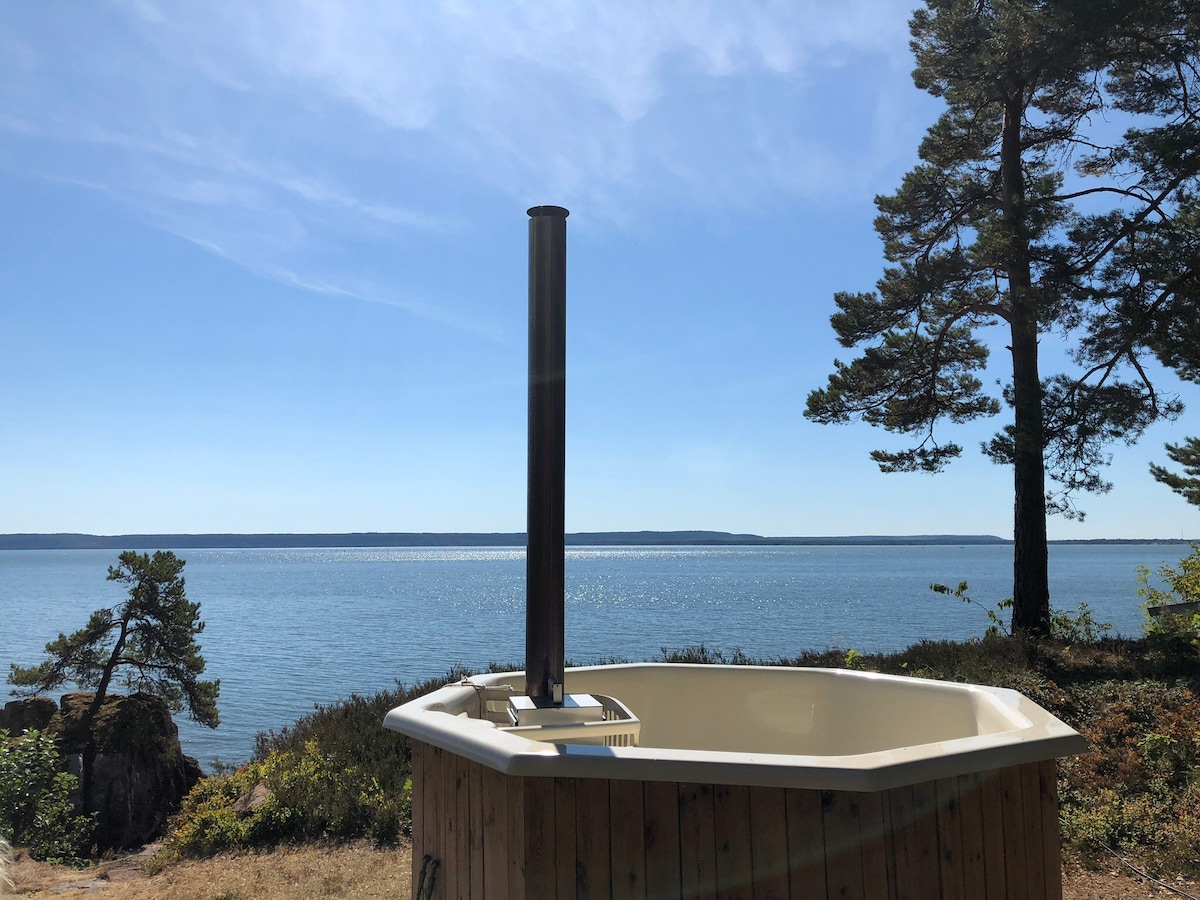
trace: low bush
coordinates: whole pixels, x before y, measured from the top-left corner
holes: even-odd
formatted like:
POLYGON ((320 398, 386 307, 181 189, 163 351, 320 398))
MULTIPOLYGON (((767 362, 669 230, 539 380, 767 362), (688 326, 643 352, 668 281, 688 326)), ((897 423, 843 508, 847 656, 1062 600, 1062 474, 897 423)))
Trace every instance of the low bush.
POLYGON ((468 673, 456 668, 442 678, 379 692, 370 698, 356 695, 338 703, 316 706, 313 712, 280 731, 257 735, 255 757, 246 765, 203 779, 185 799, 165 845, 168 852, 180 856, 205 856, 222 851, 314 840, 350 840, 368 836, 381 843, 394 843, 411 826, 411 751, 407 737, 381 727, 388 710, 468 673))
POLYGON ((55 737, 33 729, 11 738, 7 730, 0 729, 0 835, 10 840, 12 844, 26 848, 35 860, 74 863, 81 862, 90 849, 94 817, 79 815, 74 805, 79 783, 75 776, 60 770, 60 756, 55 737))

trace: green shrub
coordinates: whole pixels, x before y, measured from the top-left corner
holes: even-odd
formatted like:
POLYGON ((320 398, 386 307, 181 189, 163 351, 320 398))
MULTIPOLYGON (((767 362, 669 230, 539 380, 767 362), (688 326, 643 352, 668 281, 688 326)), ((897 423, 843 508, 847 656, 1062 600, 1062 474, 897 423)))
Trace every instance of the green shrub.
POLYGON ((1156 571, 1157 576, 1167 583, 1169 590, 1163 591, 1150 583, 1151 571, 1146 565, 1137 567, 1138 594, 1142 599, 1146 617, 1143 625, 1150 648, 1168 660, 1194 658, 1200 645, 1200 614, 1177 614, 1160 610, 1157 615, 1151 616, 1150 609, 1174 604, 1200 601, 1200 546, 1194 546, 1192 553, 1181 560, 1178 569, 1165 564, 1156 571))
POLYGON ((10 737, 7 730, 0 729, 0 832, 15 845, 26 847, 34 859, 56 862, 79 862, 86 856, 90 846, 95 817, 77 814, 74 798, 77 792, 77 777, 60 770, 60 758, 55 737, 36 730, 30 730, 17 737, 10 737))
POLYGON ((1080 602, 1073 614, 1067 611, 1051 608, 1051 637, 1069 644, 1086 643, 1096 643, 1112 631, 1112 622, 1096 622, 1090 606, 1087 602, 1080 602))
POLYGON ((365 697, 355 695, 336 704, 320 705, 289 728, 257 735, 255 759, 243 766, 203 779, 185 799, 167 841, 167 851, 179 856, 207 856, 217 852, 309 840, 350 840, 368 836, 381 843, 395 843, 411 826, 411 752, 407 737, 381 727, 388 710, 470 673, 456 668, 443 677, 365 697), (261 803, 252 807, 249 800, 259 786, 261 803))

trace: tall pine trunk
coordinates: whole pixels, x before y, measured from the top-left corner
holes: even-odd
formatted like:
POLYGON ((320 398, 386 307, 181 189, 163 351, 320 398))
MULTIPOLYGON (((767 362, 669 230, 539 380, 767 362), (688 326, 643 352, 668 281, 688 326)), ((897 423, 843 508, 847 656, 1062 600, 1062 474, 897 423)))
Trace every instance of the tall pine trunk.
POLYGON ((1006 104, 1001 145, 1002 209, 1010 240, 1007 263, 1013 367, 1014 448, 1014 567, 1012 631, 1042 637, 1050 633, 1042 394, 1038 365, 1038 301, 1033 289, 1029 233, 1025 220, 1025 186, 1022 166, 1021 125, 1024 108, 1024 85, 1014 85, 1006 104))

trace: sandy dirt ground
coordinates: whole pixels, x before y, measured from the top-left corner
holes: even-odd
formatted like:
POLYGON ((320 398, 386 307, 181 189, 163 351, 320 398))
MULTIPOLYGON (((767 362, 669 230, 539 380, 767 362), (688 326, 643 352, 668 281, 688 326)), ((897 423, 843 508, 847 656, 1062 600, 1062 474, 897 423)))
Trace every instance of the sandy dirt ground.
MULTIPOLYGON (((350 900, 410 900, 411 852, 407 845, 395 850, 381 850, 364 844, 324 849, 306 847, 261 854, 225 855, 208 860, 157 865, 153 859, 158 847, 151 846, 140 853, 109 860, 82 870, 37 863, 19 851, 12 873, 15 896, 31 900, 251 900, 282 900, 286 898, 346 898, 350 900)), ((1064 874, 1064 900, 1137 900, 1200 895, 1200 885, 1194 882, 1169 882, 1174 891, 1146 882, 1114 862, 1112 867, 1093 872, 1068 867, 1064 874)))

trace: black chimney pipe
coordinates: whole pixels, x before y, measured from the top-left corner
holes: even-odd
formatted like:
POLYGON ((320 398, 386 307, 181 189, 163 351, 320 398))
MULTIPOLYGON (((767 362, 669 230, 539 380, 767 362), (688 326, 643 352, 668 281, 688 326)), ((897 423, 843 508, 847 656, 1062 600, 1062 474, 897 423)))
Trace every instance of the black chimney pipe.
POLYGON ((527 555, 526 694, 545 703, 561 704, 564 673, 565 442, 565 375, 566 219, 569 210, 552 205, 529 208, 529 342, 528 403, 527 555))

